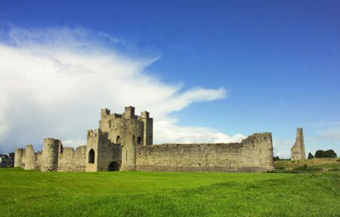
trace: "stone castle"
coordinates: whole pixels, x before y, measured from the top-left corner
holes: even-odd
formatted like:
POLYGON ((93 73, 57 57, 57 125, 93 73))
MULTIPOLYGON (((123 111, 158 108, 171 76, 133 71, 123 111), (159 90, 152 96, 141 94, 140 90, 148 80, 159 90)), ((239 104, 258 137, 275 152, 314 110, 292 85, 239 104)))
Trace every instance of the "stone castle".
POLYGON ((297 128, 296 139, 296 141, 294 145, 292 146, 291 151, 291 160, 301 160, 306 159, 305 148, 304 137, 303 133, 303 129, 301 128, 297 128))
POLYGON ((75 149, 68 147, 63 147, 62 143, 59 139, 48 138, 44 139, 43 150, 36 153, 32 145, 27 145, 26 149, 18 148, 15 151, 15 167, 21 167, 27 170, 39 169, 42 171, 85 171, 89 172, 104 171, 207 171, 233 172, 246 171, 257 172, 270 171, 274 169, 273 164, 273 150, 272 137, 271 133, 256 133, 238 143, 185 144, 171 144, 153 145, 153 121, 148 112, 142 112, 140 116, 135 115, 135 110, 133 106, 125 107, 125 112, 121 114, 110 114, 110 110, 106 109, 101 109, 101 119, 99 122, 99 129, 87 131, 87 145, 81 146, 75 149))

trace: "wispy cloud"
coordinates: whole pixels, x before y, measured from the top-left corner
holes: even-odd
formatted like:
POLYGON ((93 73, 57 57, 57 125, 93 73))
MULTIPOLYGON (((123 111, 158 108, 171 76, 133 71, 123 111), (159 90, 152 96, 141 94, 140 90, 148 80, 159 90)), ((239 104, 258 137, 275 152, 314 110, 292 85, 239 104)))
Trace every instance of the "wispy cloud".
MULTIPOLYGON (((41 143, 44 137, 55 137, 60 138, 70 145, 75 146, 85 143, 87 128, 97 128, 100 115, 100 108, 108 107, 115 112, 122 112, 122 108, 127 105, 134 105, 139 111, 144 110, 150 111, 155 120, 155 142, 225 142, 240 141, 244 136, 240 134, 230 136, 209 128, 199 128, 178 126, 176 118, 169 114, 174 111, 178 111, 196 102, 204 102, 226 98, 226 90, 222 87, 215 89, 209 89, 198 87, 183 91, 183 84, 169 84, 145 73, 145 68, 157 60, 159 56, 148 58, 141 57, 137 58, 121 54, 112 47, 108 48, 96 39, 96 34, 81 28, 33 29, 13 28, 8 32, 6 41, 1 39, 0 46, 0 151, 11 151, 16 146, 22 146, 28 143, 41 143)), ((111 42, 119 43, 120 39, 109 36, 111 42)))
POLYGON ((274 156, 279 156, 280 158, 287 159, 291 157, 291 153, 290 152, 291 148, 294 143, 294 142, 287 140, 283 139, 275 138, 273 142, 274 148, 274 156))

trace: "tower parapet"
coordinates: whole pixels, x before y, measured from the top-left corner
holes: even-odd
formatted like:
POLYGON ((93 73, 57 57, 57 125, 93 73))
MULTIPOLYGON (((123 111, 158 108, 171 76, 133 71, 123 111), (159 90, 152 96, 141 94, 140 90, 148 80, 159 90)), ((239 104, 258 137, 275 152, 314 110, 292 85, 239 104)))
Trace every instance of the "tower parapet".
POLYGON ((142 121, 144 125, 143 134, 143 145, 152 145, 153 143, 153 118, 150 118, 149 113, 150 112, 145 111, 141 112, 141 116, 137 118, 142 121))
POLYGON ((106 108, 102 109, 101 110, 101 117, 103 118, 109 115, 110 115, 110 110, 106 108))
POLYGON ((127 119, 136 119, 135 112, 135 108, 132 106, 129 106, 125 107, 125 112, 123 113, 123 117, 127 119))

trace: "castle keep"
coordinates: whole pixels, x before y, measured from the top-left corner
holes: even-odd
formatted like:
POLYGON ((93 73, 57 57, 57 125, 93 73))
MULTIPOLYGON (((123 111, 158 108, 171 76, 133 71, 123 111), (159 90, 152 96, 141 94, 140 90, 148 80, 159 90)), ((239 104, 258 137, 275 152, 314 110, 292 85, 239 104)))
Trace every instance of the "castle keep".
POLYGON ((142 112, 140 116, 135 115, 135 108, 129 105, 122 114, 110 113, 110 109, 101 109, 101 119, 99 122, 99 128, 94 130, 88 130, 87 135, 87 145, 81 146, 75 149, 63 146, 61 141, 57 139, 49 138, 44 139, 43 152, 34 152, 33 145, 27 145, 26 149, 18 148, 15 151, 15 167, 21 167, 26 170, 39 169, 42 171, 85 171, 89 172, 104 171, 211 171, 231 172, 246 171, 260 172, 273 170, 273 149, 271 133, 256 133, 238 143, 185 144, 171 144, 153 145, 153 119, 149 117, 149 112, 142 112))

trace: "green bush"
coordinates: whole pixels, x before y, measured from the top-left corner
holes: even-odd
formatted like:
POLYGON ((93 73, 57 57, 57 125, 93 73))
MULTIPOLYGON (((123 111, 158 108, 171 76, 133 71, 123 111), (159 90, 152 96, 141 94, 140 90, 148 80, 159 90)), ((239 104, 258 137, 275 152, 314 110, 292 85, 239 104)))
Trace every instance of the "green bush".
POLYGON ((332 150, 322 151, 324 150, 318 150, 317 152, 316 150, 315 157, 318 158, 336 158, 337 156, 337 154, 332 150))
POLYGON ((312 155, 309 151, 308 158, 309 159, 313 159, 314 158, 313 153, 312 155))
POLYGON ((333 151, 335 150, 328 150, 324 152, 324 157, 335 158, 337 157, 337 154, 333 151))
POLYGON ((272 158, 274 159, 272 160, 277 161, 281 159, 277 156, 276 156, 272 158))

